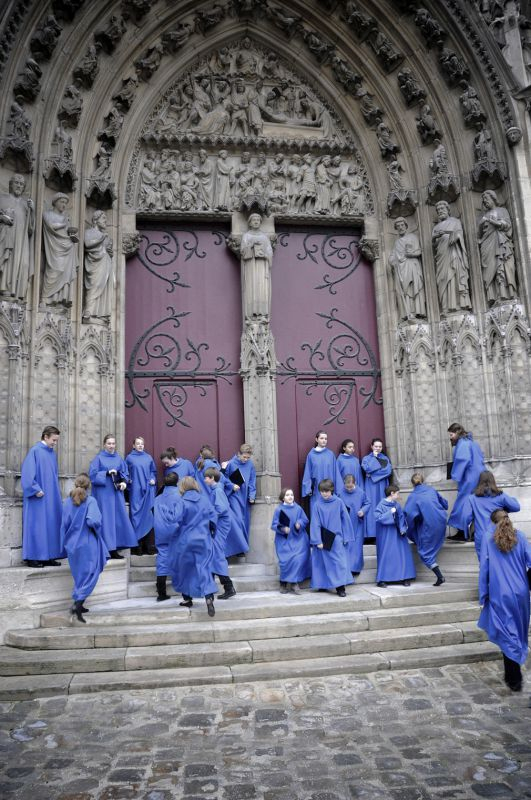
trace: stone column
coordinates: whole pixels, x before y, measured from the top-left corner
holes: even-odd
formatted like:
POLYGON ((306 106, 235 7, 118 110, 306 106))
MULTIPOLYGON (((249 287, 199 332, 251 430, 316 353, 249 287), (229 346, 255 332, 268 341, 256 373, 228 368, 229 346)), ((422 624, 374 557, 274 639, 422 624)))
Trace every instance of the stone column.
POLYGON ((280 489, 280 476, 279 471, 275 374, 276 362, 273 337, 270 327, 271 293, 271 267, 275 242, 274 223, 269 219, 264 219, 258 214, 251 214, 247 221, 242 214, 236 212, 233 216, 232 233, 228 240, 229 247, 240 257, 242 294, 242 326, 240 372, 243 384, 245 439, 253 448, 253 458, 257 472, 257 498, 251 518, 250 547, 247 560, 251 562, 269 564, 275 563, 274 538, 269 529, 273 509, 271 503, 275 502, 280 489))

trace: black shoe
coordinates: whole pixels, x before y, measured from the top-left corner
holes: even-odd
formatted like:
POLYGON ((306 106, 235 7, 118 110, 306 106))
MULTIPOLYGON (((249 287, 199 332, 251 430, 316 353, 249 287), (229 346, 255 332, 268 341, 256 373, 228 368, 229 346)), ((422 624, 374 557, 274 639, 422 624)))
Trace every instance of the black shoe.
POLYGON ((466 541, 465 536, 463 531, 459 530, 457 530, 455 534, 451 536, 448 537, 448 541, 457 542, 464 542, 466 541))
POLYGON ((44 566, 50 566, 59 567, 61 566, 61 562, 53 559, 51 559, 44 562, 43 561, 44 566))
POLYGON ((152 547, 148 547, 144 552, 148 555, 157 555, 158 553, 157 547, 153 546, 152 547))
POLYGON ((125 558, 116 550, 111 550, 110 553, 110 558, 113 559, 118 559, 122 560, 125 558))
POLYGON ((225 590, 223 594, 219 595, 218 593, 216 600, 226 600, 236 595, 236 591, 234 588, 230 588, 232 589, 225 590))
POLYGON ((516 692, 521 692, 523 683, 520 679, 520 681, 509 681, 508 679, 504 679, 506 684, 510 690, 516 692))
POLYGON ((442 575, 439 577, 438 577, 436 581, 433 585, 437 587, 445 583, 446 581, 445 577, 442 575))
POLYGON ((411 585, 410 581, 408 580, 403 580, 402 583, 403 586, 408 587, 411 585))
POLYGON ((86 620, 83 618, 82 613, 83 601, 75 601, 74 605, 72 606, 71 613, 76 616, 77 620, 83 623, 86 623, 86 620))
POLYGON ((207 608, 207 612, 209 617, 214 617, 215 615, 214 600, 212 595, 205 597, 207 608))
POLYGON ((352 576, 355 577, 359 576, 360 572, 351 572, 352 576))
POLYGON ((179 603, 180 606, 184 607, 188 607, 188 608, 193 606, 193 602, 190 598, 190 600, 184 600, 179 603))
MULTIPOLYGON (((161 602, 172 599, 169 595, 165 594, 161 595, 158 595, 156 599, 157 602, 161 602)), ((184 602, 179 604, 182 605, 187 605, 191 606, 193 602, 189 601, 184 602)))
POLYGON ((339 597, 346 597, 346 592, 344 587, 342 586, 336 588, 336 592, 339 597))
POLYGON ((130 554, 133 555, 137 556, 141 556, 144 554, 142 548, 139 546, 134 547, 130 548, 130 554))
POLYGON ((89 608, 88 608, 83 605, 81 605, 80 609, 82 613, 89 613, 89 608))
POLYGON ((35 560, 25 560, 25 565, 30 568, 43 568, 45 564, 41 561, 35 560))
POLYGON ((387 588, 388 584, 384 581, 380 581, 377 583, 377 587, 382 588, 387 588))

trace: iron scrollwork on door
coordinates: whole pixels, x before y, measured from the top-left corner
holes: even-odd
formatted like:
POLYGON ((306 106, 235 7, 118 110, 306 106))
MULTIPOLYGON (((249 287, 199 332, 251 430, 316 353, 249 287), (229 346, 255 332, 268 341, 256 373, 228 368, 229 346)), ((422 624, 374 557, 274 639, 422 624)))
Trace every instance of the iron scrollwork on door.
MULTIPOLYGON (((355 272, 360 263, 362 255, 359 246, 359 238, 346 234, 330 234, 326 235, 311 233, 305 236, 302 243, 303 250, 296 255, 298 261, 303 261, 308 258, 315 264, 325 264, 337 272, 337 277, 332 273, 325 273, 320 284, 313 288, 317 289, 327 289, 332 296, 337 294, 337 285, 346 280, 355 272)), ((284 247, 288 247, 289 234, 285 233, 279 236, 279 244, 284 247)))
POLYGON ((231 378, 239 373, 231 369, 231 364, 221 355, 215 358, 215 368, 203 369, 204 354, 211 349, 207 342, 194 343, 188 336, 183 342, 178 339, 175 333, 181 325, 181 320, 190 315, 189 311, 177 312, 171 307, 167 307, 168 315, 147 329, 133 346, 126 372, 126 380, 131 396, 125 404, 128 409, 138 404, 144 411, 148 410, 144 401, 151 396, 153 385, 160 403, 169 416, 168 427, 172 427, 177 423, 189 428, 189 424, 184 418, 184 408, 189 398, 190 389, 195 388, 203 398, 209 388, 215 384, 216 379, 221 379, 231 384, 231 378), (148 385, 142 388, 137 384, 148 381, 148 385))
POLYGON ((193 256, 202 259, 206 257, 206 252, 200 250, 198 236, 193 231, 179 231, 179 236, 174 232, 167 232, 161 233, 161 241, 154 241, 144 234, 141 234, 138 258, 143 265, 153 276, 167 284, 166 292, 171 293, 178 286, 182 288, 190 288, 189 284, 182 281, 180 272, 174 271, 169 275, 165 275, 163 271, 166 267, 171 267, 177 260, 182 253, 186 253, 183 260, 187 261, 193 256))
POLYGON ((307 363, 298 366, 296 356, 289 356, 278 365, 277 373, 282 379, 281 384, 293 378, 299 379, 301 385, 306 386, 306 393, 309 397, 318 389, 323 391, 323 398, 328 407, 328 417, 323 424, 327 425, 335 421, 339 424, 345 424, 346 419, 342 416, 349 404, 355 389, 365 400, 363 404, 364 409, 371 402, 382 406, 382 397, 377 396, 381 374, 375 354, 362 334, 337 316, 338 308, 333 308, 327 313, 317 313, 317 316, 325 320, 325 327, 334 333, 326 344, 321 337, 314 345, 306 342, 301 345, 300 350, 307 355, 307 363))

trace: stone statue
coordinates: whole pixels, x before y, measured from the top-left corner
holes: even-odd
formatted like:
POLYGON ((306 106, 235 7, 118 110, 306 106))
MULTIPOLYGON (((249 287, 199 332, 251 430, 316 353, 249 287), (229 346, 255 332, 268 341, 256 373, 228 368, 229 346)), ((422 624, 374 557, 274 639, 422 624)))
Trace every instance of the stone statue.
POLYGON ((14 174, 9 181, 9 193, 0 195, 0 293, 22 300, 25 300, 29 279, 33 274, 33 250, 31 246, 31 238, 34 232, 35 220, 33 201, 22 194, 26 185, 25 177, 19 174, 14 174))
POLYGON ((447 35, 441 25, 432 17, 427 9, 423 8, 419 8, 416 12, 414 20, 415 24, 419 27, 425 39, 428 48, 435 47, 441 47, 443 42, 447 35))
POLYGON ((148 81, 159 67, 164 53, 164 48, 162 42, 158 41, 144 53, 142 57, 138 59, 134 62, 135 68, 140 79, 144 81, 148 81))
POLYGON ((324 155, 318 162, 316 166, 315 173, 316 194, 315 211, 321 214, 329 214, 331 211, 331 189, 333 181, 328 171, 331 164, 331 159, 329 155, 324 155))
POLYGON ((139 202, 142 208, 151 209, 156 209, 160 207, 161 201, 161 196, 158 181, 158 176, 155 167, 154 160, 148 155, 145 160, 140 173, 139 202))
POLYGON ((218 24, 225 17, 226 11, 225 7, 218 3, 215 3, 210 9, 197 11, 195 15, 194 25, 196 32, 206 34, 210 29, 218 24))
POLYGON ((93 176, 98 178, 107 176, 110 170, 112 157, 112 150, 110 146, 107 142, 101 142, 95 158, 96 158, 97 165, 93 176))
POLYGON ((377 127, 376 134, 382 157, 386 158, 389 156, 394 156, 400 151, 400 147, 391 139, 391 135, 392 131, 384 123, 380 123, 377 127))
POLYGON ((274 24, 283 31, 290 38, 297 33, 301 33, 303 29, 302 20, 301 16, 296 16, 288 15, 285 9, 277 6, 267 6, 267 12, 274 24))
POLYGON ((432 174, 436 176, 445 175, 449 174, 449 167, 446 149, 439 139, 434 139, 435 148, 429 163, 429 167, 432 174))
POLYGON ((162 42, 166 52, 174 54, 184 45, 192 33, 194 28, 188 23, 179 23, 178 28, 163 33, 162 38, 162 42))
POLYGON ((480 129, 474 138, 473 146, 474 158, 477 163, 483 162, 490 165, 495 164, 497 160, 494 144, 492 140, 492 135, 490 129, 482 125, 480 129))
POLYGON ((77 249, 76 245, 79 241, 77 228, 71 227, 69 218, 65 211, 69 201, 68 195, 56 192, 51 201, 52 208, 43 214, 43 233, 45 256, 45 265, 42 289, 42 298, 45 303, 53 305, 58 304, 70 305, 72 285, 79 265, 77 249))
POLYGON ((317 191, 316 183, 315 166, 311 154, 304 155, 301 167, 299 171, 298 180, 300 187, 298 190, 298 195, 296 201, 296 208, 299 213, 303 212, 310 213, 312 210, 315 202, 317 191))
POLYGON ((460 220, 455 217, 450 216, 449 207, 447 201, 441 201, 436 204, 436 212, 439 220, 435 225, 432 232, 432 241, 434 252, 437 285, 440 307, 443 314, 454 311, 470 309, 469 280, 469 268, 468 259, 462 226, 460 220))
POLYGON ((394 158, 386 164, 387 168, 389 180, 390 187, 391 191, 395 191, 403 189, 402 179, 400 174, 403 170, 401 165, 397 158, 394 158))
POLYGON ((82 112, 83 101, 79 90, 74 84, 70 84, 64 91, 63 99, 58 113, 58 117, 66 127, 76 127, 82 112))
POLYGON ((131 75, 122 79, 122 86, 119 92, 113 95, 112 99, 116 107, 123 112, 127 112, 130 108, 133 102, 138 86, 138 79, 135 75, 131 75))
POLYGON ((467 80, 470 75, 470 70, 464 61, 457 56, 455 52, 451 51, 449 48, 443 47, 439 56, 439 62, 442 70, 450 86, 456 86, 461 81, 467 80))
POLYGON ((391 72, 403 61, 404 57, 401 53, 394 48, 390 40, 381 32, 375 29, 368 35, 368 40, 386 72, 391 72))
POLYGON ((112 15, 106 28, 98 30, 94 33, 94 40, 107 54, 111 54, 119 43, 126 31, 126 25, 122 17, 116 15, 112 15))
POLYGON ((463 91, 459 98, 463 117, 466 125, 470 127, 474 127, 486 120, 486 114, 479 100, 477 92, 467 81, 460 81, 460 85, 463 91))
POLYGON ((482 193, 482 203, 484 212, 479 222, 478 231, 478 240, 483 278, 488 302, 490 306, 498 300, 507 300, 516 297, 516 273, 511 219, 507 210, 499 205, 496 193, 492 190, 488 190, 482 193))
POLYGON ((364 183, 355 164, 350 164, 347 169, 347 174, 340 178, 340 185, 341 189, 340 198, 340 205, 341 213, 345 215, 359 215, 364 214, 365 210, 364 183))
POLYGON ((7 136, 22 141, 28 140, 29 134, 31 127, 31 122, 25 113, 23 108, 18 102, 14 101, 11 105, 10 110, 10 114, 7 120, 6 125, 7 136))
POLYGON ((421 139, 424 144, 430 143, 442 135, 438 128, 429 105, 425 103, 419 108, 419 114, 416 118, 417 126, 421 139))
POLYGON ((383 115, 382 109, 375 104, 373 99, 373 95, 362 88, 356 95, 360 100, 360 109, 362 114, 369 126, 373 127, 380 123, 383 115))
POLYGON ((196 171, 196 175, 199 182, 199 193, 200 205, 203 210, 211 209, 213 205, 213 187, 214 167, 209 158, 206 150, 202 149, 198 153, 199 159, 199 163, 196 171))
POLYGON ((362 82, 362 78, 360 74, 353 71, 346 61, 338 56, 334 55, 331 61, 331 66, 336 78, 345 88, 348 92, 355 92, 362 82))
POLYGON ((84 239, 84 276, 85 298, 83 313, 83 318, 95 317, 100 318, 109 318, 112 309, 113 273, 113 249, 111 240, 106 231, 107 219, 104 211, 96 210, 92 217, 92 227, 86 229, 84 239))
POLYGON ((46 61, 50 59, 52 55, 62 29, 53 15, 48 15, 42 24, 38 27, 30 41, 30 48, 33 55, 38 61, 46 61))
POLYGON ((395 280, 397 302, 400 319, 426 318, 426 304, 423 272, 422 268, 420 243, 416 234, 408 232, 408 224, 402 216, 395 220, 394 228, 399 234, 389 258, 389 264, 395 280))
POLYGON ((271 271, 273 251, 269 236, 261 230, 262 217, 255 213, 248 217, 248 231, 244 233, 241 240, 240 251, 242 274, 242 288, 244 307, 246 315, 250 319, 262 317, 269 318, 271 301, 271 271))
POLYGON ((215 206, 216 210, 222 210, 226 211, 230 209, 231 205, 230 177, 231 167, 227 159, 228 154, 226 150, 219 150, 218 157, 216 163, 215 192, 215 206))
POLYGON ((106 127, 98 132, 98 139, 107 141, 114 146, 120 134, 124 121, 124 117, 120 112, 116 106, 113 106, 110 111, 104 119, 106 127))
POLYGON ((42 71, 38 63, 33 58, 28 58, 24 68, 17 76, 13 91, 15 98, 18 102, 28 101, 31 102, 35 100, 40 90, 40 80, 42 76, 42 71))
POLYGON ((397 78, 400 90, 403 95, 408 107, 425 101, 426 96, 426 92, 420 85, 417 79, 413 75, 409 68, 404 68, 397 74, 397 78))
POLYGON ((95 45, 91 44, 88 48, 86 54, 76 66, 73 71, 73 75, 76 85, 81 86, 85 89, 90 89, 99 72, 98 53, 95 45))
POLYGON ((322 65, 327 64, 335 50, 334 45, 324 39, 321 35, 316 32, 306 29, 302 34, 308 48, 314 55, 319 63, 322 65))

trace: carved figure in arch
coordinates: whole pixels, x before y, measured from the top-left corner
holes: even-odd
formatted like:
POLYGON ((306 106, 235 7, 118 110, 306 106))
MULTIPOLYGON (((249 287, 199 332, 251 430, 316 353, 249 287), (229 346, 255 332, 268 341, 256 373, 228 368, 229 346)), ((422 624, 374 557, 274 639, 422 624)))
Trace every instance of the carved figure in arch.
POLYGON ((84 276, 85 298, 83 313, 83 319, 94 317, 106 319, 110 318, 112 310, 113 278, 113 248, 111 239, 107 233, 107 217, 103 211, 97 209, 92 216, 92 226, 86 229, 84 239, 84 276))
POLYGON ((30 49, 35 58, 39 61, 46 61, 51 58, 62 29, 53 15, 48 15, 44 22, 36 30, 30 41, 30 49))
POLYGON ((31 242, 35 226, 35 218, 33 201, 23 195, 27 182, 22 174, 14 173, 9 182, 9 193, 0 195, 0 293, 21 300, 25 299, 29 280, 32 276, 34 271, 33 258, 33 250, 31 242))
POLYGON ((262 66, 262 74, 264 78, 269 79, 278 79, 280 75, 280 69, 279 60, 277 54, 270 50, 266 55, 264 62, 262 66))
POLYGON ((379 27, 375 18, 368 15, 362 12, 357 4, 351 0, 347 0, 343 16, 345 20, 353 29, 359 39, 363 40, 379 27))
POLYGON ((6 123, 6 132, 8 137, 12 137, 23 141, 28 139, 31 128, 31 122, 25 113, 23 108, 18 102, 14 101, 11 105, 10 110, 10 114, 6 123))
POLYGON ((251 40, 246 36, 241 42, 241 46, 236 53, 235 58, 235 65, 236 73, 245 78, 253 78, 260 77, 259 63, 257 59, 256 54, 253 49, 251 40))
POLYGON ((262 15, 266 8, 265 0, 231 0, 231 6, 233 15, 239 18, 243 16, 252 16, 256 18, 262 15))
POLYGON ((116 15, 112 15, 106 28, 98 30, 94 33, 94 40, 107 54, 111 54, 119 43, 126 31, 126 25, 122 17, 116 15))
POLYGON ((397 78, 400 90, 404 97, 408 106, 408 107, 422 102, 426 99, 426 92, 420 85, 418 81, 413 75, 409 68, 404 68, 397 74, 397 78))
POLYGON ((450 86, 456 86, 462 81, 467 81, 470 75, 470 70, 464 61, 457 56, 457 54, 446 47, 443 47, 439 56, 439 61, 442 70, 450 86))
POLYGON ((101 142, 97 153, 95 157, 96 159, 96 168, 93 174, 96 177, 106 177, 110 170, 112 155, 112 150, 110 146, 107 142, 101 142))
POLYGON ((190 211, 197 208, 199 195, 200 186, 193 163, 191 154, 185 154, 181 166, 180 174, 181 180, 181 210, 186 211, 190 211))
POLYGON ((313 209, 315 202, 317 192, 316 183, 315 166, 311 154, 308 153, 303 156, 302 164, 297 179, 300 185, 296 201, 296 208, 298 212, 303 212, 310 213, 313 209))
POLYGON ((226 12, 224 7, 218 3, 215 3, 210 9, 205 11, 201 10, 196 12, 194 23, 195 31, 203 34, 207 33, 211 28, 216 26, 224 17, 226 12))
MULTIPOLYGON (((335 134, 335 125, 327 109, 320 103, 311 100, 305 92, 302 92, 299 97, 299 107, 302 114, 308 121, 306 124, 314 125, 322 128, 324 138, 329 139, 334 138, 335 134)), ((304 124, 300 120, 296 120, 294 124, 304 124)))
POLYGON ((403 217, 398 217, 395 222, 394 227, 398 234, 394 247, 389 257, 389 263, 395 282, 398 311, 400 319, 426 318, 426 306, 424 280, 421 258, 422 254, 419 240, 416 234, 408 232, 408 223, 403 217))
POLYGON ((115 144, 120 135, 124 120, 124 116, 119 111, 116 106, 113 106, 105 118, 106 127, 98 132, 98 139, 107 140, 111 145, 115 144))
POLYGON ((349 164, 346 175, 342 176, 340 180, 341 193, 340 196, 340 203, 341 213, 345 215, 363 215, 365 211, 364 183, 356 164, 349 164))
POLYGON ((156 0, 125 0, 122 4, 124 16, 125 19, 133 18, 137 24, 149 11, 156 0))
POLYGON ((373 100, 374 95, 363 89, 356 94, 360 101, 360 109, 362 114, 369 126, 373 127, 380 123, 383 116, 383 112, 381 108, 376 105, 373 100))
POLYGON ((228 153, 224 149, 219 151, 216 163, 215 192, 215 206, 216 210, 225 211, 229 210, 231 205, 230 179, 231 167, 227 159, 228 153))
POLYGON ((386 72, 391 72, 403 61, 404 57, 400 52, 395 49, 389 39, 380 31, 376 29, 369 35, 368 40, 371 46, 386 72))
POLYGON ((158 182, 158 178, 153 158, 147 157, 144 162, 140 175, 139 199, 139 203, 142 208, 151 209, 156 209, 160 207, 161 197, 158 182))
POLYGON ((138 79, 135 74, 122 79, 122 86, 119 92, 113 95, 112 99, 116 107, 119 110, 126 113, 130 108, 133 102, 138 86, 138 79))
POLYGON ((392 158, 386 165, 388 173, 390 187, 391 191, 398 191, 403 189, 402 179, 400 174, 403 170, 402 166, 397 158, 392 158))
POLYGON ((242 135, 247 136, 249 133, 249 102, 245 85, 244 80, 237 80, 233 86, 231 96, 231 120, 230 135, 236 135, 240 129, 242 135))
POLYGON ((291 156, 290 161, 286 168, 286 192, 288 200, 288 204, 291 209, 295 208, 296 204, 296 200, 299 190, 298 186, 299 182, 299 174, 301 169, 302 157, 296 153, 291 156))
POLYGON ((28 58, 25 65, 24 69, 17 75, 13 91, 15 99, 19 102, 27 101, 31 102, 35 100, 40 90, 40 80, 42 76, 42 71, 38 63, 32 58, 28 58))
POLYGON ((331 164, 331 159, 328 154, 318 160, 315 171, 316 196, 315 211, 320 214, 329 214, 331 211, 331 190, 333 181, 328 171, 331 164))
POLYGON ((445 147, 439 139, 434 139, 435 149, 430 160, 429 165, 430 170, 434 176, 446 175, 449 174, 449 166, 445 147))
POLYGON ((52 5, 54 13, 58 19, 70 22, 74 19, 76 13, 83 4, 85 0, 53 0, 52 5))
POLYGON ((181 193, 181 176, 175 159, 170 157, 165 162, 164 170, 161 174, 159 179, 160 187, 160 192, 162 205, 166 210, 179 208, 181 193))
POLYGON ((377 127, 376 134, 382 157, 385 158, 396 155, 400 150, 400 148, 391 138, 392 131, 384 123, 380 123, 377 127))
POLYGON ((242 287, 243 301, 246 317, 251 318, 269 317, 271 304, 271 271, 273 251, 269 236, 261 229, 262 217, 258 214, 251 214, 248 219, 248 229, 242 236, 240 247, 242 274, 242 287))
POLYGON ((482 193, 482 204, 484 212, 479 222, 478 231, 478 240, 483 278, 488 302, 490 306, 497 301, 515 298, 517 292, 516 283, 516 272, 511 218, 507 210, 499 205, 496 193, 492 190, 488 190, 482 193))
POLYGON ((330 199, 332 213, 339 214, 340 209, 341 193, 340 179, 343 173, 343 169, 340 155, 336 155, 331 158, 330 163, 327 169, 331 180, 330 199))
POLYGON ((98 74, 99 70, 98 55, 96 46, 91 44, 88 48, 84 56, 76 66, 73 71, 73 75, 76 85, 81 86, 87 90, 91 88, 98 74))
POLYGON ((491 132, 489 128, 484 125, 481 125, 474 139, 473 146, 474 158, 477 163, 485 163, 488 165, 496 164, 497 158, 491 132))
POLYGON ((45 257, 45 264, 42 288, 42 299, 48 305, 62 304, 71 306, 72 296, 72 286, 79 264, 77 245, 79 241, 77 228, 71 226, 69 216, 65 213, 69 200, 68 196, 62 193, 57 193, 52 197, 51 204, 52 208, 43 214, 43 234, 45 257))
POLYGON ((52 153, 60 159, 66 161, 71 162, 73 156, 72 137, 66 133, 60 122, 55 131, 52 141, 52 153))
POLYGON ((331 66, 336 78, 345 88, 348 92, 355 92, 362 82, 362 76, 351 69, 345 60, 336 55, 334 55, 331 61, 331 66))
POLYGON ((284 31, 289 39, 297 33, 301 33, 303 29, 302 17, 295 15, 293 16, 286 14, 284 9, 282 7, 267 5, 267 12, 274 24, 279 28, 284 31))
POLYGON ((79 121, 82 112, 83 100, 80 91, 73 83, 66 87, 58 114, 58 118, 68 127, 76 127, 79 121))
POLYGON ((425 39, 428 48, 435 47, 440 48, 442 45, 447 35, 445 31, 439 23, 432 17, 427 9, 423 8, 418 8, 414 19, 415 23, 420 29, 425 39))
POLYGON ((272 193, 279 195, 286 195, 286 166, 284 162, 284 153, 277 153, 274 158, 270 163, 268 168, 270 177, 272 193))
POLYGON ((159 68, 164 52, 164 48, 161 41, 157 41, 153 46, 147 49, 143 56, 134 62, 135 68, 140 79, 147 82, 159 68))
POLYGON ((304 30, 303 34, 302 34, 308 48, 314 55, 319 63, 323 65, 329 62, 331 57, 335 50, 335 46, 328 42, 319 34, 310 30, 304 30))
POLYGON ((486 119, 486 114, 479 100, 477 91, 466 81, 460 81, 460 87, 464 90, 459 98, 462 112, 465 124, 470 127, 478 126, 478 123, 483 123, 486 119))
POLYGON ((266 196, 269 192, 269 171, 265 153, 261 152, 257 156, 256 164, 253 171, 253 186, 256 193, 262 196, 266 196))
POLYGON ((419 108, 419 114, 416 118, 418 130, 423 143, 425 144, 433 141, 441 136, 441 132, 438 128, 429 105, 426 103, 419 108))
POLYGON ((199 183, 198 190, 199 199, 201 208, 205 210, 213 207, 213 201, 214 167, 208 156, 206 150, 202 149, 199 152, 199 163, 196 171, 196 175, 199 183))
POLYGON ((193 26, 188 23, 179 23, 176 29, 171 30, 162 34, 162 41, 165 51, 174 54, 186 43, 193 31, 193 26))
POLYGON ((469 280, 469 265, 463 230, 460 220, 450 215, 449 204, 445 201, 440 201, 435 205, 438 221, 433 228, 432 236, 436 273, 436 278, 440 308, 443 314, 454 311, 470 309, 469 280))

